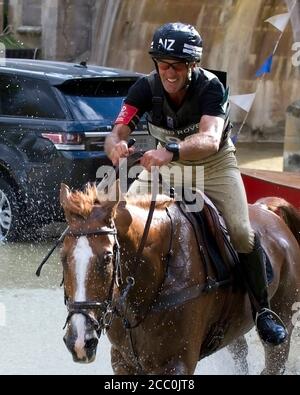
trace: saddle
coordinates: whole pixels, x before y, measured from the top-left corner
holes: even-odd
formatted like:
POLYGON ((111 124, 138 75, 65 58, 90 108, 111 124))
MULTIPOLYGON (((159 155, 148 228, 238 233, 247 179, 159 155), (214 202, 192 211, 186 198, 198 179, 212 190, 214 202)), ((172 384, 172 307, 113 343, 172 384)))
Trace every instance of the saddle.
MULTIPOLYGON (((229 285, 236 282, 241 285, 242 281, 236 268, 239 263, 239 259, 238 254, 231 243, 228 231, 223 218, 211 200, 206 195, 202 195, 203 203, 203 209, 198 212, 189 212, 188 205, 185 201, 178 201, 176 202, 183 215, 188 219, 194 230, 195 234, 203 260, 208 284, 207 289, 212 290, 223 285, 229 285), (237 279, 238 277, 238 281, 233 281, 237 279)), ((273 270, 269 258, 265 252, 265 260, 268 282, 271 283, 273 278, 273 270)))
MULTIPOLYGON (((239 258, 237 253, 231 244, 228 232, 224 220, 215 206, 207 196, 203 195, 203 209, 199 212, 190 212, 187 208, 187 203, 183 201, 177 201, 177 204, 182 213, 188 220, 192 226, 198 243, 206 273, 206 283, 204 289, 205 292, 213 291, 217 288, 224 286, 231 286, 233 291, 241 288, 246 293, 246 288, 238 268, 239 262, 239 258)), ((229 297, 223 311, 222 318, 214 323, 206 337, 199 354, 199 360, 205 356, 211 355, 214 351, 218 350, 222 342, 230 324, 227 318, 227 308, 232 304, 232 299, 229 297)), ((269 258, 264 251, 268 282, 271 283, 273 278, 273 270, 269 258)))
POLYGON ((201 211, 191 212, 188 209, 188 204, 184 201, 177 201, 177 205, 182 213, 188 220, 192 226, 198 243, 200 252, 202 256, 206 273, 207 280, 209 283, 208 288, 212 289, 226 283, 230 284, 233 278, 232 274, 235 267, 239 261, 238 256, 231 244, 225 223, 222 217, 215 206, 207 196, 204 195, 200 197, 203 199, 203 207, 201 211))

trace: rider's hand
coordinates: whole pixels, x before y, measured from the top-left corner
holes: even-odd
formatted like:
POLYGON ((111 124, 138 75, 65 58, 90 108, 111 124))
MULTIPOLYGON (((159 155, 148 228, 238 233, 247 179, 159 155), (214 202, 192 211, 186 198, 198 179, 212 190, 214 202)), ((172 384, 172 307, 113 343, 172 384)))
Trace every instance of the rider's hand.
POLYGON ((127 157, 133 153, 134 151, 134 147, 128 148, 127 142, 124 140, 122 140, 114 146, 114 147, 110 154, 110 158, 114 166, 116 166, 119 162, 120 159, 123 158, 127 157))
POLYGON ((146 152, 140 160, 140 164, 144 167, 147 169, 145 170, 151 171, 151 167, 157 166, 160 167, 164 165, 166 165, 171 162, 173 157, 173 153, 169 152, 164 147, 163 149, 151 150, 146 152))

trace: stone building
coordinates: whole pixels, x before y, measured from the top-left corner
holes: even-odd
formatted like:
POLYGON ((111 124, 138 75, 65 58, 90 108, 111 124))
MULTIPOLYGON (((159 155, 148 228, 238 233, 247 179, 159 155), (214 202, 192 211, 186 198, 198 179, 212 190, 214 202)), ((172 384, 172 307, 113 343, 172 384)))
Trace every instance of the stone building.
MULTIPOLYGON (((9 2, 9 21, 18 39, 27 45, 42 48, 42 58, 72 61, 86 60, 91 63, 148 72, 152 69, 152 63, 146 53, 155 27, 167 22, 178 20, 196 25, 204 38, 204 50, 203 67, 227 71, 232 94, 245 94, 257 91, 256 99, 247 121, 251 135, 275 139, 283 137, 286 108, 295 100, 299 98, 300 86, 300 67, 292 65, 293 43, 300 40, 300 0, 126 0, 0 0, 9 2), (271 25, 263 21, 269 17, 286 12, 296 2, 291 21, 282 36, 273 60, 272 72, 261 81, 256 80, 255 72, 272 52, 281 33, 271 25)), ((240 109, 232 106, 233 121, 240 122, 245 115, 240 109)))

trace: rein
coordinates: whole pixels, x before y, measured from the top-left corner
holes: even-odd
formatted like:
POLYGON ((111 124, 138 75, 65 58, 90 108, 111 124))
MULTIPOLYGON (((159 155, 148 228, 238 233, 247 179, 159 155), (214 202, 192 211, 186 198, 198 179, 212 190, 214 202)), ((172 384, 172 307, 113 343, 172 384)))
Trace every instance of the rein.
MULTIPOLYGON (((52 254, 58 246, 61 242, 62 243, 66 235, 69 231, 69 226, 67 226, 67 227, 60 236, 58 240, 56 241, 54 245, 43 259, 36 272, 36 277, 40 277, 42 269, 52 254)), ((106 175, 96 188, 101 189, 102 185, 108 183, 109 186, 114 180, 115 180, 119 178, 120 169, 122 165, 122 163, 120 163, 120 165, 114 168, 115 172, 115 175, 113 173, 113 177, 110 179, 109 175, 106 175)), ((138 163, 143 154, 142 152, 137 152, 132 154, 128 159, 127 157, 128 163, 128 169, 138 163)), ((131 138, 128 142, 128 148, 132 147, 135 143, 137 141, 133 138, 131 138)))

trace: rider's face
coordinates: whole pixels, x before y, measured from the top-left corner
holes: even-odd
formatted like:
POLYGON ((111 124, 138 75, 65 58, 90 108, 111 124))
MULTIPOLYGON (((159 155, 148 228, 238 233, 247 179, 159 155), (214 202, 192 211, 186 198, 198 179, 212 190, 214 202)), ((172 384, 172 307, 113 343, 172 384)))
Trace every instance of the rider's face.
POLYGON ((188 62, 173 60, 175 59, 156 59, 155 61, 157 65, 158 71, 164 88, 170 95, 175 94, 182 90, 183 87, 185 87, 187 82, 189 69, 190 66, 188 62))

